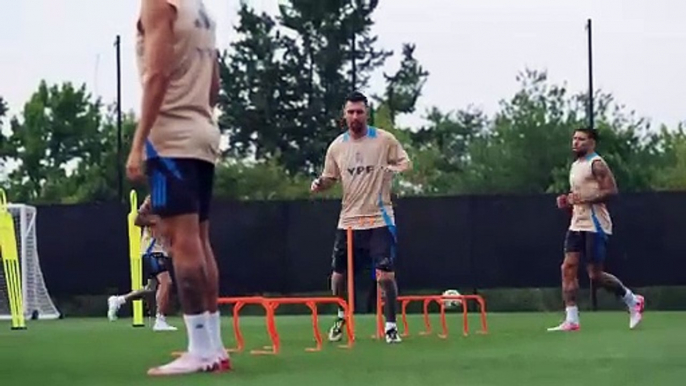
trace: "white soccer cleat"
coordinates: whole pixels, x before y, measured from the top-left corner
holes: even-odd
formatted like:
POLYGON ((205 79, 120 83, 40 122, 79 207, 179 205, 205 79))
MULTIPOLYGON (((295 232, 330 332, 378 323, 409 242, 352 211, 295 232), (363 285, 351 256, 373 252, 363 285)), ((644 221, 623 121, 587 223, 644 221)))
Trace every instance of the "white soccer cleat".
POLYGON ((110 296, 108 299, 108 311, 107 315, 109 320, 113 321, 117 319, 117 314, 120 308, 123 303, 123 299, 121 297, 117 296, 110 296))
POLYGON ((189 353, 185 353, 168 364, 167 364, 149 369, 147 374, 151 376, 167 376, 188 374, 217 371, 221 369, 221 365, 218 359, 209 359, 201 358, 189 353))
POLYGON ((153 331, 177 331, 178 329, 177 327, 169 325, 164 318, 157 318, 154 325, 153 326, 153 331))
POLYGON ((341 340, 343 336, 343 328, 345 324, 345 319, 339 317, 335 321, 333 325, 330 329, 328 334, 328 338, 330 342, 337 342, 341 340))
POLYGON ((645 306, 645 301, 644 297, 640 295, 636 295, 636 306, 630 307, 629 311, 630 315, 630 323, 629 325, 630 329, 633 329, 641 322, 645 306))
POLYGON ((386 342, 390 344, 397 343, 401 343, 402 341, 398 332, 397 328, 392 328, 385 331, 385 336, 386 342))
POLYGON ((580 329, 580 325, 581 324, 572 322, 565 321, 559 325, 555 327, 548 328, 547 331, 550 332, 556 332, 560 331, 565 332, 570 332, 579 331, 580 329))

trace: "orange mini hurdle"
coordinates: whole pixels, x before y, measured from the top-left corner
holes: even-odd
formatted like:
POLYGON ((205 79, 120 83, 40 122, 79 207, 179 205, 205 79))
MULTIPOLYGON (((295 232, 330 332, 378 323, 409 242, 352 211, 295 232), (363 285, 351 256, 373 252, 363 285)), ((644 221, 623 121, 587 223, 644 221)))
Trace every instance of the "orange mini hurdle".
MULTIPOLYGON (((479 305, 481 328, 477 333, 482 334, 488 334, 488 329, 486 315, 486 303, 482 296, 476 295, 408 295, 404 296, 399 296, 398 300, 401 304, 401 315, 403 326, 403 331, 402 336, 406 337, 410 335, 409 326, 407 319, 407 307, 411 301, 423 301, 423 318, 426 330, 420 332, 419 335, 429 335, 433 333, 428 310, 429 306, 432 302, 436 302, 440 308, 440 317, 442 328, 442 334, 437 335, 441 338, 445 339, 448 335, 448 325, 447 327, 445 300, 460 300, 463 318, 463 336, 469 336, 468 301, 474 301, 479 305)), ((382 337, 384 333, 383 328, 383 316, 382 312, 384 303, 382 298, 378 292, 377 297, 377 338, 382 337)))

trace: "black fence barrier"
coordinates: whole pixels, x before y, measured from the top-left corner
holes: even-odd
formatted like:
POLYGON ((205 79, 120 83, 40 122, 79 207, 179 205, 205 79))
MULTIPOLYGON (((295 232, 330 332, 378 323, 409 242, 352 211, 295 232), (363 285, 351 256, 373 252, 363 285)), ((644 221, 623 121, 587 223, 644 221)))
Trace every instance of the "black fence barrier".
MULTIPOLYGON (((554 195, 522 195, 518 196, 467 196, 420 198, 404 198, 397 201, 395 211, 399 237, 396 266, 400 284, 404 290, 438 289, 442 288, 559 287, 565 233, 570 215, 556 209, 554 195)), ((235 202, 215 201, 211 218, 211 236, 221 273, 221 293, 228 296, 267 293, 286 294, 328 290, 332 248, 340 203, 333 200, 303 200, 297 201, 235 202)), ((108 291, 126 291, 130 285, 126 215, 128 208, 118 203, 38 206, 36 227, 40 262, 49 292, 57 296, 101 294, 108 291)), ((610 205, 615 230, 609 245, 606 267, 631 286, 686 285, 686 193, 642 193, 620 195, 610 205)), ((372 282, 370 274, 357 279, 362 287, 372 282)), ((582 274, 582 285, 587 282, 582 274)))

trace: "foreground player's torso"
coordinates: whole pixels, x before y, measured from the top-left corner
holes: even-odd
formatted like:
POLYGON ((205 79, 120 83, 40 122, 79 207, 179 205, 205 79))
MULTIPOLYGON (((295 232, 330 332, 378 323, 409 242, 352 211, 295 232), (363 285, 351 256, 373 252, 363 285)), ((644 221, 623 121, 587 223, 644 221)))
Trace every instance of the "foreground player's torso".
MULTIPOLYGON (((572 217, 570 225, 570 231, 602 232, 608 234, 612 234, 612 223, 610 215, 605 204, 599 203, 597 204, 580 204, 574 205, 572 217)), ((582 198, 595 196, 599 191, 599 186, 598 182, 593 174, 592 165, 594 161, 604 162, 602 158, 594 152, 576 160, 571 166, 569 178, 571 191, 581 196, 582 198)))
MULTIPOLYGON (((202 0, 166 0, 169 4, 175 8, 177 17, 174 26, 174 58, 172 64, 170 81, 158 117, 150 133, 149 139, 158 154, 165 157, 193 158, 215 162, 219 153, 220 133, 214 120, 209 98, 216 55, 215 33, 216 25, 206 11, 202 0)), ((141 81, 145 83, 148 73, 145 63, 145 42, 146 36, 139 23, 138 27, 136 51, 141 81)))
POLYGON ((386 226, 389 219, 393 220, 393 213, 390 199, 392 175, 384 170, 388 163, 390 148, 392 144, 386 132, 373 127, 369 127, 367 136, 358 139, 354 139, 346 133, 339 138, 334 150, 334 157, 340 171, 341 182, 343 189, 342 209, 338 227, 344 229, 349 226, 355 229, 366 229, 386 226), (386 219, 384 213, 388 216, 386 219))

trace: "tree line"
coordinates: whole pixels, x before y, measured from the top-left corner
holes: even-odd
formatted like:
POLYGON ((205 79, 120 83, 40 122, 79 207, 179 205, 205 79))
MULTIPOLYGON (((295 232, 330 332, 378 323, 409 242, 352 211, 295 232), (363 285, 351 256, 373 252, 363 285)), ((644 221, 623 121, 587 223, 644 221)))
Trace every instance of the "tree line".
MULTIPOLYGON (((229 141, 217 166, 216 196, 235 199, 293 199, 309 197, 309 181, 320 172, 328 143, 344 130, 341 121, 343 99, 353 89, 365 90, 373 73, 385 67, 387 59, 398 54, 401 59, 398 69, 384 75, 386 88, 373 98, 370 123, 395 133, 414 161, 414 170, 395 179, 397 195, 505 194, 562 192, 568 189, 571 135, 575 128, 587 125, 588 94, 573 94, 563 85, 550 83, 545 72, 529 68, 516 75, 520 88, 514 95, 501 100, 498 111, 490 115, 470 106, 448 111, 433 107, 424 112, 422 127, 403 127, 397 123, 398 116, 415 113, 417 102, 430 75, 414 56, 416 46, 408 41, 396 52, 379 46, 374 30, 373 15, 379 0, 284 0, 276 15, 256 12, 246 1, 241 4, 235 42, 222 54, 219 128, 229 141)), ((21 112, 9 118, 5 101, 0 97, 0 121, 9 123, 0 136, 0 162, 7 177, 2 183, 14 202, 41 203, 72 203, 117 200, 118 192, 116 107, 91 94, 85 86, 66 82, 51 85, 41 81, 21 112)), ((669 190, 686 188, 686 137, 683 126, 653 128, 648 120, 626 110, 612 95, 597 89, 594 94, 595 124, 600 136, 599 151, 614 169, 621 191, 669 190)), ((125 157, 138 118, 132 111, 123 115, 123 148, 125 157)), ((333 190, 328 197, 338 196, 341 190, 333 190)), ((125 180, 125 192, 133 187, 125 180)))

